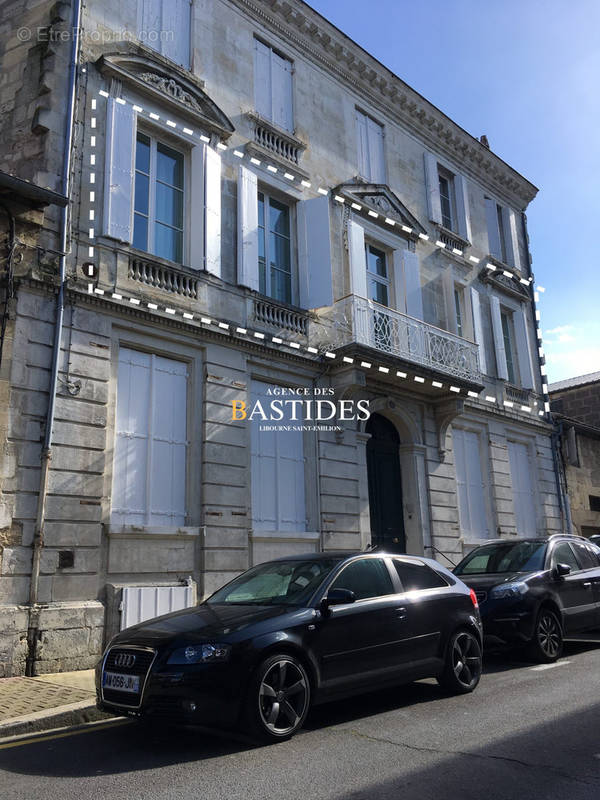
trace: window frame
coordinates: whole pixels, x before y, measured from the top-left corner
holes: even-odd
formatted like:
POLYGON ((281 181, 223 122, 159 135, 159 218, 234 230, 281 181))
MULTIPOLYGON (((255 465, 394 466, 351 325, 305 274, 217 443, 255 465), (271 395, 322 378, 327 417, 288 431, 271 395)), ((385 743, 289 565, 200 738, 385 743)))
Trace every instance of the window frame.
MULTIPOLYGON (((189 150, 182 148, 182 143, 149 127, 137 124, 135 135, 135 145, 133 171, 134 175, 132 198, 133 235, 131 240, 135 240, 135 227, 136 215, 141 212, 136 211, 137 146, 139 137, 143 136, 149 140, 150 154, 148 180, 149 184, 148 195, 148 226, 146 242, 146 247, 142 248, 132 242, 134 248, 157 258, 161 258, 179 266, 185 265, 189 259, 189 235, 190 227, 189 222, 190 180, 189 176, 190 160, 189 150), (177 187, 170 187, 182 193, 181 261, 175 260, 156 253, 156 187, 159 182, 157 174, 157 150, 160 144, 181 157, 183 187, 180 191, 177 187)), ((175 227, 158 221, 167 227, 177 230, 175 227)))
POLYGON ((388 248, 379 243, 365 237, 365 255, 367 279, 368 283, 367 288, 367 294, 370 301, 378 304, 390 309, 394 309, 393 284, 393 258, 388 248), (371 247, 383 256, 384 260, 386 275, 382 276, 374 272, 369 269, 369 255, 371 247), (387 303, 383 303, 370 297, 370 288, 369 281, 373 281, 385 287, 387 298, 387 303))
MULTIPOLYGON (((265 184, 258 184, 257 191, 258 222, 257 227, 259 240, 258 257, 259 293, 277 303, 292 306, 297 306, 298 296, 298 273, 296 251, 297 234, 296 229, 297 222, 296 205, 292 199, 276 191, 272 187, 265 184), (276 297, 271 293, 271 272, 269 260, 270 248, 270 228, 267 229, 268 209, 272 200, 288 209, 289 233, 290 294, 290 300, 283 300, 276 297), (261 259, 260 254, 260 243, 261 231, 264 236, 265 268, 265 291, 263 292, 260 286, 261 259), (260 213, 260 198, 261 194, 263 198, 264 220, 265 224, 261 226, 260 213)), ((284 272, 280 268, 276 267, 279 271, 284 272)))
POLYGON ((447 169, 438 163, 438 185, 440 197, 440 207, 442 220, 441 222, 442 226, 453 233, 457 233, 458 219, 456 201, 456 193, 454 180, 455 175, 447 169), (448 193, 447 198, 442 192, 442 181, 446 182, 448 186, 448 193), (447 200, 448 206, 449 216, 444 213, 444 200, 447 200), (446 220, 450 222, 446 225, 446 220))
POLYGON ((456 318, 457 335, 462 338, 466 338, 465 333, 465 328, 467 319, 465 295, 465 287, 460 284, 455 282, 453 288, 454 299, 456 318))

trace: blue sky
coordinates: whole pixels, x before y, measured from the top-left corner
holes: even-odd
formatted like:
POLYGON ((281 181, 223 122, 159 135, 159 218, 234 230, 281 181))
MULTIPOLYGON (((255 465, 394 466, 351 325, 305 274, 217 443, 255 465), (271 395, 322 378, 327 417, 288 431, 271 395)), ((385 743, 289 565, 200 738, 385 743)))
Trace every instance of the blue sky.
POLYGON ((541 190, 527 211, 535 284, 544 288, 539 304, 549 380, 553 381, 600 370, 600 36, 600 2, 594 0, 384 0, 312 0, 308 3, 474 136, 487 134, 492 150, 530 180, 541 190))

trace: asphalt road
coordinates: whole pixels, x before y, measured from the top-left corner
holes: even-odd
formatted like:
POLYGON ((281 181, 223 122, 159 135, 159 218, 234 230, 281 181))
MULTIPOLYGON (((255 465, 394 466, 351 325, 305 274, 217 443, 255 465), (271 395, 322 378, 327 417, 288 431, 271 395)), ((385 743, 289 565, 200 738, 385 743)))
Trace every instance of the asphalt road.
POLYGON ((116 800, 192 799, 291 800, 418 800, 513 800, 598 800, 600 796, 600 644, 570 644, 558 666, 540 668, 507 654, 487 656, 484 677, 474 694, 461 697, 445 697, 434 682, 422 682, 320 707, 310 714, 305 730, 289 742, 263 747, 186 730, 149 733, 130 721, 93 725, 53 738, 45 734, 14 746, 0 745, 0 797, 15 800, 87 800, 93 798, 116 800))

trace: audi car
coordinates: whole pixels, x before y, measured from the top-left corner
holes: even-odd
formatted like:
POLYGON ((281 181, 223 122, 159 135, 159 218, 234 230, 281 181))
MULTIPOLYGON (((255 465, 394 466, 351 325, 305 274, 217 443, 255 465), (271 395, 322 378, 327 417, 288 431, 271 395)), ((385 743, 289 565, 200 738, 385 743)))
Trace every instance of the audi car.
POLYGON ((126 629, 112 639, 97 669, 97 700, 99 709, 118 715, 212 727, 243 729, 262 740, 277 741, 290 737, 300 729, 311 705, 401 683, 434 676, 445 691, 470 693, 479 683, 482 665, 482 627, 475 593, 437 562, 423 558, 380 553, 337 553, 300 555, 264 563, 245 572, 196 607, 158 617, 126 629))
POLYGON ((485 635, 513 644, 524 644, 533 660, 541 662, 554 662, 561 656, 564 637, 574 636, 583 631, 600 630, 600 549, 582 537, 558 534, 549 537, 513 540, 500 539, 483 544, 470 552, 454 569, 454 573, 475 591, 479 602, 485 635))

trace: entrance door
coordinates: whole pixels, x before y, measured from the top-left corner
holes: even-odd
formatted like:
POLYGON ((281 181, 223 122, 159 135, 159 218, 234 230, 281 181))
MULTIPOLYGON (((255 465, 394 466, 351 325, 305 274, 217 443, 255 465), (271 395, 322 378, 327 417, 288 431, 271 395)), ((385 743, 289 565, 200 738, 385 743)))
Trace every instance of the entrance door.
POLYGON ((367 422, 366 432, 372 434, 367 444, 367 463, 372 545, 381 547, 390 552, 406 553, 399 453, 399 436, 393 424, 382 415, 373 414, 367 422))

